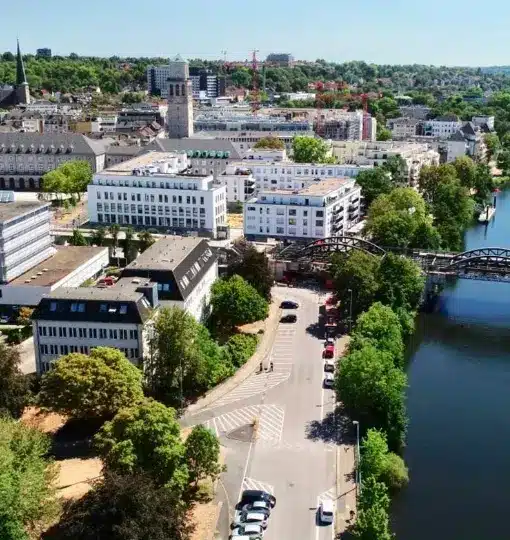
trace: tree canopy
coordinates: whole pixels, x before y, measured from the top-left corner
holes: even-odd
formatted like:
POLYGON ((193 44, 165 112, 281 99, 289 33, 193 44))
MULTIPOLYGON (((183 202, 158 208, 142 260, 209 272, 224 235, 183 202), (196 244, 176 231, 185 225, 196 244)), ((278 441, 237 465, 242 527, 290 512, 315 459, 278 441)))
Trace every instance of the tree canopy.
POLYGON ((71 353, 56 360, 52 369, 44 374, 41 380, 41 388, 38 398, 39 405, 46 409, 77 418, 106 417, 114 415, 119 409, 138 402, 143 398, 141 371, 128 360, 119 350, 105 347, 98 347, 91 350, 90 355, 78 353, 71 353))
POLYGON ((17 349, 8 347, 3 342, 0 346, 0 416, 9 415, 15 418, 19 418, 28 402, 29 398, 29 385, 27 380, 20 370, 21 359, 17 349))
POLYGON ((186 439, 185 448, 185 457, 190 480, 197 486, 199 481, 209 477, 215 480, 222 470, 219 464, 220 452, 220 446, 219 439, 212 432, 202 425, 196 425, 186 439))
POLYGON ((282 139, 272 136, 267 136, 269 137, 264 137, 258 140, 253 147, 255 149, 272 149, 281 150, 285 149, 285 145, 282 139))
POLYGON ((313 137, 303 136, 295 136, 292 143, 293 155, 294 161, 298 163, 330 163, 335 161, 331 158, 329 156, 330 149, 328 143, 321 139, 313 137))
POLYGON ((42 178, 42 186, 44 191, 49 193, 75 195, 80 198, 82 193, 86 191, 88 185, 92 179, 92 170, 90 165, 87 161, 81 160, 73 160, 60 164, 57 168, 46 173, 42 178))

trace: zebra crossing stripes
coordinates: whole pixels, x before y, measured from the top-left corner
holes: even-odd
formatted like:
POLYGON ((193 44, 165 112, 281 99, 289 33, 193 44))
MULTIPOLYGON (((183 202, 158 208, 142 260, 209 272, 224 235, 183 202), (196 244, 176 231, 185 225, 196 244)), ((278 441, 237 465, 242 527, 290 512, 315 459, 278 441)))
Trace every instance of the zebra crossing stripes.
POLYGON ((271 485, 251 478, 245 477, 242 484, 242 490, 262 490, 274 496, 274 487, 271 485))
POLYGON ((318 506, 324 501, 329 500, 335 501, 337 497, 336 496, 336 488, 334 487, 320 494, 317 498, 318 506))
POLYGON ((251 375, 235 389, 212 404, 210 408, 217 408, 241 400, 249 398, 262 393, 275 387, 289 379, 292 367, 291 364, 287 364, 274 362, 274 372, 255 373, 251 375))
POLYGON ((284 408, 276 405, 264 405, 261 412, 257 434, 258 439, 268 441, 277 444, 281 441, 285 414, 284 408))

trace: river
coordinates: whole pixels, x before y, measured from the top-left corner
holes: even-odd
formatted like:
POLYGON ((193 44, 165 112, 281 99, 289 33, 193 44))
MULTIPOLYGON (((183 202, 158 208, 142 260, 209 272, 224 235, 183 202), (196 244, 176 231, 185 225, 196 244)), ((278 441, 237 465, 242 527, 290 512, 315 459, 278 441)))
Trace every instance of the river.
MULTIPOLYGON (((442 293, 437 313, 420 316, 411 347, 411 356, 408 368, 409 385, 408 396, 409 425, 405 458, 410 470, 410 485, 394 500, 392 512, 393 529, 398 540, 505 540, 510 538, 510 430, 510 284, 467 280, 458 281, 442 293)), ((466 250, 485 246, 510 247, 510 190, 498 194, 496 217, 487 227, 477 224, 467 231, 465 238, 466 250)))

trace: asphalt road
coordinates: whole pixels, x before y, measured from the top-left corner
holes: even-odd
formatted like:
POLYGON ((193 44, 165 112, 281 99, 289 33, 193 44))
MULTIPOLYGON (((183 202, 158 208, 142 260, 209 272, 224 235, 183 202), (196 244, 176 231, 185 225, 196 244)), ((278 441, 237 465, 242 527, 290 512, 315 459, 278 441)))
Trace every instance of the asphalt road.
POLYGON ((264 489, 276 495, 277 504, 271 516, 265 539, 328 540, 334 537, 334 526, 321 526, 317 521, 317 508, 322 498, 336 499, 335 478, 335 450, 336 428, 333 416, 335 391, 323 388, 323 340, 318 337, 317 326, 320 304, 325 300, 316 293, 303 289, 276 288, 274 295, 282 299, 296 300, 299 304, 297 324, 279 324, 271 355, 274 366, 274 372, 252 375, 238 387, 211 405, 209 409, 187 419, 189 425, 202 423, 217 433, 225 450, 227 471, 222 477, 219 496, 224 503, 218 526, 221 539, 227 540, 229 532, 229 522, 242 489, 264 489), (251 443, 251 425, 256 418, 258 423, 256 441, 251 443))

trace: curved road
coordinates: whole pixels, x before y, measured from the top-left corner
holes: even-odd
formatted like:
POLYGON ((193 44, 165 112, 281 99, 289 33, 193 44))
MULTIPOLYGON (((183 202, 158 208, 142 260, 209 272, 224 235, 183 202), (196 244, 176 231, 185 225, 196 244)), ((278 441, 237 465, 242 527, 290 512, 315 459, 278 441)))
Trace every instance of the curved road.
POLYGON ((202 423, 217 433, 225 450, 227 471, 223 476, 219 496, 224 503, 218 526, 222 540, 228 539, 230 520, 241 491, 248 488, 268 490, 276 496, 277 504, 271 516, 265 540, 297 539, 328 540, 334 537, 334 527, 316 525, 316 508, 322 498, 336 499, 335 443, 337 439, 336 423, 333 415, 335 391, 323 389, 323 339, 319 338, 317 331, 319 308, 325 297, 305 289, 274 288, 274 295, 278 300, 285 299, 297 301, 300 305, 297 311, 298 321, 293 324, 279 324, 271 354, 275 369, 272 373, 252 374, 247 380, 204 410, 186 419, 188 425, 202 423), (258 426, 256 442, 250 442, 250 426, 256 418, 258 426))

